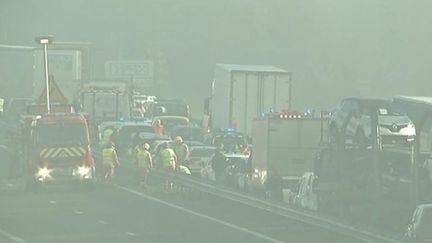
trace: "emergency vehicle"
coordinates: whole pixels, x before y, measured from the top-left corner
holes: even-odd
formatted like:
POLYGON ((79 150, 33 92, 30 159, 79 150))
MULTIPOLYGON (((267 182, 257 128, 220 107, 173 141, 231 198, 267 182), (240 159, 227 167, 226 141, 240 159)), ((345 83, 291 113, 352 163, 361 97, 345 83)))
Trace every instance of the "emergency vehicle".
POLYGON ((25 169, 25 177, 28 188, 31 189, 42 183, 77 180, 90 183, 94 180, 95 170, 95 163, 90 143, 90 135, 89 131, 88 118, 82 114, 76 113, 73 105, 70 105, 60 89, 53 79, 50 79, 51 95, 53 103, 49 104, 50 108, 50 112, 47 111, 46 103, 44 99, 46 95, 44 90, 36 103, 28 107, 27 115, 23 115, 22 138, 23 158, 25 169))
POLYGON ((41 183, 76 180, 87 182, 92 182, 95 174, 95 164, 92 149, 91 149, 89 132, 86 118, 82 114, 72 113, 52 113, 36 117, 31 124, 30 133, 25 145, 26 166, 27 176, 26 174, 27 184, 30 188, 41 183))

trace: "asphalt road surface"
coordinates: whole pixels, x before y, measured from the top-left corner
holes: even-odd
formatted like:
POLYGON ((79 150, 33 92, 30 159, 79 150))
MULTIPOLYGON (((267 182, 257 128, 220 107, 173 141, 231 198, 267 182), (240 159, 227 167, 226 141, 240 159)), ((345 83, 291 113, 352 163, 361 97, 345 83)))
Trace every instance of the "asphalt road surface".
POLYGON ((36 193, 24 192, 0 193, 0 242, 40 243, 99 242, 107 243, 128 242, 149 242, 153 243, 164 242, 186 243, 217 242, 245 242, 250 243, 267 242, 271 243, 288 242, 300 243, 305 242, 359 242, 348 237, 297 222, 248 206, 201 192, 189 189, 166 191, 159 180, 150 180, 151 186, 144 190, 137 187, 133 182, 130 169, 122 169, 113 185, 98 185, 92 190, 86 190, 78 186, 50 186, 36 193))

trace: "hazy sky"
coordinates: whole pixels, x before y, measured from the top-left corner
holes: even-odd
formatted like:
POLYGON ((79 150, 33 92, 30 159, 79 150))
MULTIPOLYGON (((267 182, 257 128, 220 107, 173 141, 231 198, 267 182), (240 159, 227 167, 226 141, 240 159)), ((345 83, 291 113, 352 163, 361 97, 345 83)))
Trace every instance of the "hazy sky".
POLYGON ((201 101, 210 92, 209 87, 215 63, 259 64, 275 65, 293 72, 294 90, 294 107, 301 109, 308 107, 331 108, 343 97, 355 95, 390 96, 399 94, 428 95, 431 88, 430 75, 432 32, 430 26, 432 1, 380 0, 153 0, 77 0, 73 1, 45 0, 30 0, 26 1, 0 0, 0 44, 34 45, 33 40, 36 35, 46 33, 54 35, 58 41, 88 41, 93 43, 93 64, 95 76, 103 76, 104 61, 115 59, 142 59, 158 57, 165 62, 171 78, 167 95, 185 97, 191 102, 194 111, 201 109, 201 101), (197 94, 197 88, 204 91, 197 94))

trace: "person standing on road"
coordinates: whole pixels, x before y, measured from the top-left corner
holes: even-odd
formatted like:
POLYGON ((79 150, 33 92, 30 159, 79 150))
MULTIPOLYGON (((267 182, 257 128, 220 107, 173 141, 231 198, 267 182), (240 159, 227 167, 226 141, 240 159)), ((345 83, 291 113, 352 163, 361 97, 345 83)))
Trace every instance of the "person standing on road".
POLYGON ((104 179, 106 183, 110 183, 111 182, 114 175, 114 169, 115 167, 120 165, 115 148, 114 143, 111 143, 104 148, 102 153, 103 157, 104 175, 104 179))
POLYGON ((102 147, 104 148, 111 145, 110 144, 113 142, 114 127, 107 127, 103 132, 101 142, 102 147))
POLYGON ((137 161, 137 165, 139 176, 139 182, 140 186, 145 187, 147 187, 147 178, 150 171, 153 166, 152 157, 150 151, 149 153, 150 146, 148 143, 144 143, 138 150, 137 155, 136 153, 137 161))
POLYGON ((173 149, 177 157, 177 167, 181 165, 186 166, 186 162, 189 156, 189 149, 187 145, 184 142, 182 138, 183 137, 177 136, 174 140, 175 143, 174 144, 173 149))
MULTIPOLYGON (((164 142, 162 149, 160 152, 160 156, 162 164, 164 170, 168 172, 174 172, 176 169, 177 157, 173 149, 171 149, 168 142, 164 142)), ((165 185, 167 190, 172 190, 173 188, 173 183, 169 180, 167 180, 165 185)))
POLYGON ((170 146, 168 142, 165 142, 162 146, 162 148, 160 152, 160 156, 163 168, 168 171, 175 171, 177 162, 177 157, 174 151, 170 146))
POLYGON ((154 131, 157 135, 163 135, 165 131, 164 132, 164 127, 160 119, 156 119, 153 125, 154 131))
POLYGON ((221 145, 219 146, 218 146, 211 160, 211 166, 215 174, 215 179, 216 183, 220 184, 222 182, 223 174, 226 168, 226 157, 223 152, 223 146, 221 145))

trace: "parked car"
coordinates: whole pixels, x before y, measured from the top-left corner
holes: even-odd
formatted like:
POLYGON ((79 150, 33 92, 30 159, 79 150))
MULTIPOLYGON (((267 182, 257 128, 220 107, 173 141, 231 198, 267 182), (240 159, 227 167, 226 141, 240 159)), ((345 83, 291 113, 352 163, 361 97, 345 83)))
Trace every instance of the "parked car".
POLYGON ((153 124, 157 121, 155 120, 160 120, 162 124, 164 127, 164 133, 169 135, 174 127, 179 125, 188 126, 190 123, 189 118, 182 116, 157 116, 153 118, 153 124))
POLYGON ((199 127, 189 126, 180 125, 173 127, 173 128, 170 133, 170 136, 173 138, 177 136, 179 136, 183 138, 183 140, 196 141, 203 142, 204 140, 204 136, 202 132, 202 129, 199 127))
POLYGON ((114 137, 114 141, 116 145, 117 150, 120 154, 124 154, 128 149, 141 142, 140 133, 154 133, 154 129, 150 124, 142 122, 124 122, 118 129, 114 137))
POLYGON ((249 152, 248 147, 248 142, 246 138, 246 137, 241 134, 237 133, 225 133, 223 134, 216 134, 211 140, 210 144, 217 147, 222 145, 222 148, 225 153, 229 153, 242 154, 249 152))
POLYGON ((298 194, 294 197, 294 204, 300 207, 312 210, 317 210, 317 195, 315 190, 316 180, 317 179, 313 172, 306 172, 301 178, 299 182, 298 194))
POLYGON ((215 152, 216 148, 212 146, 194 146, 190 147, 190 153, 188 162, 188 166, 192 173, 193 174, 199 174, 201 170, 202 167, 208 163, 215 152))
POLYGON ((330 142, 341 144, 372 145, 372 116, 373 112, 377 112, 378 124, 378 130, 381 140, 381 145, 406 145, 413 141, 416 134, 413 122, 404 114, 397 111, 393 104, 392 100, 381 98, 364 98, 355 97, 342 100, 340 106, 333 111, 329 124, 329 134, 330 142))
MULTIPOLYGON (((248 169, 249 156, 240 154, 225 154, 226 160, 226 166, 223 175, 223 183, 227 185, 235 187, 241 189, 247 189, 247 178, 249 174, 248 169)), ((201 177, 208 180, 215 181, 215 174, 211 165, 211 158, 204 166, 201 170, 201 177)))
POLYGON ((408 242, 423 243, 432 242, 432 229, 431 231, 432 223, 432 204, 422 204, 418 205, 414 211, 411 222, 409 224, 405 236, 408 242))

